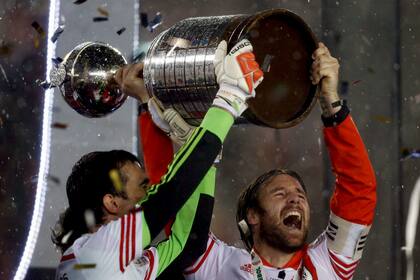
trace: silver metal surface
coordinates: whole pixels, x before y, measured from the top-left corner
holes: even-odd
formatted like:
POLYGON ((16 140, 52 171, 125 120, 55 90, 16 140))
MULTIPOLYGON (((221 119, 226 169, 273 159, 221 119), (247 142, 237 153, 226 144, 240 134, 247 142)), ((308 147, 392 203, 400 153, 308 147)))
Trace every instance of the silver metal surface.
MULTIPOLYGON (((315 103, 316 88, 310 82, 307 76, 310 54, 315 48, 315 36, 301 18, 292 12, 282 9, 272 9, 255 14, 189 18, 179 22, 157 36, 148 49, 144 63, 143 76, 146 88, 151 96, 156 96, 166 108, 172 107, 177 110, 186 121, 193 125, 198 125, 211 105, 218 89, 213 63, 216 49, 220 41, 226 40, 231 47, 243 38, 249 38, 253 44, 256 61, 261 60, 270 52, 276 58, 271 61, 271 72, 265 74, 265 82, 259 89, 258 98, 248 101, 249 109, 243 115, 246 120, 255 124, 277 128, 286 128, 297 124, 305 118, 315 103), (298 63, 290 60, 291 54, 298 46, 306 55, 306 59, 297 65, 292 74, 287 69, 298 63), (290 84, 287 91, 283 92, 286 97, 279 103, 279 87, 285 84, 290 84), (283 106, 288 107, 288 110, 277 110, 283 106), (265 35, 266 29, 273 30, 265 35), (288 73, 282 75, 278 73, 283 71, 288 73), (302 28, 303 35, 295 35, 300 33, 302 28), (281 31, 284 25, 286 31, 281 31)), ((90 117, 101 117, 119 108, 126 98, 113 79, 113 75, 126 61, 119 51, 107 44, 87 42, 76 47, 65 59, 63 63, 67 72, 60 88, 68 104, 81 114, 90 117)), ((51 75, 59 78, 55 84, 61 83, 62 75, 51 75)))
POLYGON ((218 88, 214 71, 213 60, 217 44, 222 40, 229 23, 241 16, 218 16, 216 17, 199 17, 182 20, 156 38, 152 44, 145 58, 144 79, 149 93, 157 97, 165 107, 174 107, 189 123, 196 125, 200 123, 202 118, 213 100, 218 88))
POLYGON ((88 117, 102 117, 118 109, 124 102, 127 98, 113 79, 113 74, 122 66, 127 64, 126 60, 120 52, 116 49, 107 44, 96 42, 86 42, 75 47, 64 59, 62 63, 58 65, 57 70, 53 71, 50 76, 51 81, 55 86, 59 86, 61 93, 68 104, 79 113, 88 117), (62 72, 65 71, 65 79, 62 72))

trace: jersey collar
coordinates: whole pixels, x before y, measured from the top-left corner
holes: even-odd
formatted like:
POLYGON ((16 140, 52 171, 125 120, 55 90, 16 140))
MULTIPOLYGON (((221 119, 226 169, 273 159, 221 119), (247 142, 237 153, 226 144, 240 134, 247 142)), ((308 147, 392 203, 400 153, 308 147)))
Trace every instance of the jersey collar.
POLYGON ((260 255, 258 251, 254 248, 253 249, 257 255, 258 255, 261 260, 261 261, 264 266, 273 268, 282 269, 291 268, 295 270, 298 270, 303 260, 303 258, 308 246, 306 244, 303 248, 296 252, 295 253, 291 259, 283 266, 279 268, 279 267, 274 266, 270 263, 261 255, 260 255))

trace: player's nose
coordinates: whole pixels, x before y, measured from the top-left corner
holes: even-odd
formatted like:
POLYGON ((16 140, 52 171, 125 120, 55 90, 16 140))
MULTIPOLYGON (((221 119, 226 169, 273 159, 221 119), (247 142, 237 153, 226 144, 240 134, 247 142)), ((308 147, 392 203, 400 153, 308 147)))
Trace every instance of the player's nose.
POLYGON ((297 193, 289 193, 287 198, 287 202, 291 204, 298 204, 300 199, 299 194, 297 193))

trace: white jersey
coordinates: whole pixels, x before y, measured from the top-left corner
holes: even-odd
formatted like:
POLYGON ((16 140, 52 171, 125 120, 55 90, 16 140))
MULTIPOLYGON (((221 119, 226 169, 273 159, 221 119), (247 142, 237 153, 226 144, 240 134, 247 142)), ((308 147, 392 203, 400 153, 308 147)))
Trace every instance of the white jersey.
POLYGON ((156 253, 150 259, 144 256, 142 248, 142 218, 141 211, 137 211, 126 215, 117 220, 100 227, 97 232, 90 234, 86 234, 77 239, 69 249, 64 253, 57 270, 56 277, 57 280, 107 279, 147 279, 147 277, 154 280, 153 274, 157 271, 149 271, 148 267, 155 267, 152 262, 158 262, 156 253))
POLYGON ((274 280, 293 280, 304 279, 306 280, 351 279, 359 261, 367 235, 369 227, 347 222, 331 213, 331 219, 328 227, 312 244, 305 246, 302 250, 298 251, 286 265, 280 268, 272 266, 260 255, 262 272, 260 279, 256 274, 257 267, 252 264, 252 259, 251 255, 248 251, 228 245, 217 239, 214 235, 210 235, 206 251, 196 263, 184 272, 186 279, 192 280, 235 279, 253 280, 255 279, 274 280))
POLYGON ((253 265, 251 254, 244 250, 227 245, 213 237, 209 238, 206 252, 197 260, 195 264, 184 272, 188 280, 236 279, 293 280, 301 279, 310 280, 327 280, 352 279, 354 273, 362 254, 370 227, 373 221, 376 198, 376 178, 362 140, 352 119, 348 114, 348 109, 344 106, 340 114, 345 117, 337 124, 335 119, 323 130, 333 169, 336 176, 335 190, 330 202, 331 215, 327 229, 318 237, 316 241, 297 252, 285 266, 280 268, 273 267, 259 255, 260 265, 253 265))

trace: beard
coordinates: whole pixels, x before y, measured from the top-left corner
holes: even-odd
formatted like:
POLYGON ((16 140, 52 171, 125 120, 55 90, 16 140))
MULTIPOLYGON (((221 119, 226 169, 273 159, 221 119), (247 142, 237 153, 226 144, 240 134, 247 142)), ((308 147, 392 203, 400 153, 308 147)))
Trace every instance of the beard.
POLYGON ((260 238, 265 242, 272 247, 282 251, 286 253, 292 253, 297 251, 303 248, 308 234, 308 228, 302 225, 303 229, 303 233, 302 237, 298 240, 292 240, 288 232, 280 226, 272 222, 278 219, 268 216, 267 213, 262 213, 261 218, 262 216, 260 227, 260 238))

